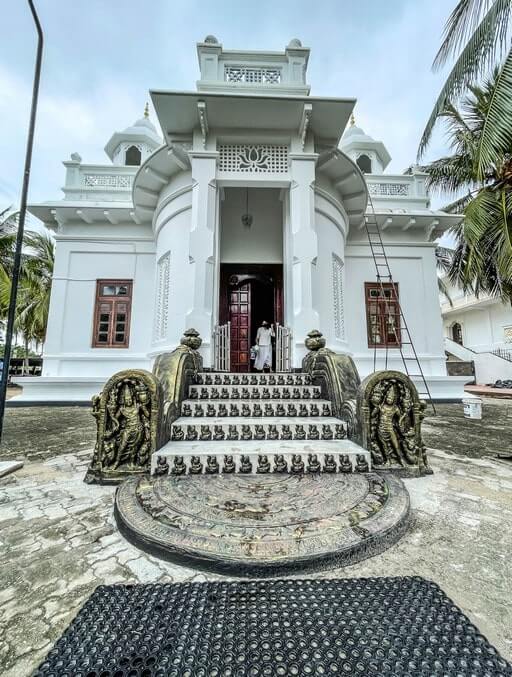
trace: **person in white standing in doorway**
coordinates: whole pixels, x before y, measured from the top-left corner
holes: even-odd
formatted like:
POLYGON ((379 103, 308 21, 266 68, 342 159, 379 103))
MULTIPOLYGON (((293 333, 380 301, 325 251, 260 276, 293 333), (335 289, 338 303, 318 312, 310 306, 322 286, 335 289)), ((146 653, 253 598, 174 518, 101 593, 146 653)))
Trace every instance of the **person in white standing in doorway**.
POLYGON ((258 347, 258 352, 254 366, 256 370, 261 371, 267 368, 270 370, 272 369, 272 344, 271 340, 275 336, 274 332, 273 325, 269 325, 268 321, 263 321, 261 326, 258 329, 256 337, 256 343, 258 347))

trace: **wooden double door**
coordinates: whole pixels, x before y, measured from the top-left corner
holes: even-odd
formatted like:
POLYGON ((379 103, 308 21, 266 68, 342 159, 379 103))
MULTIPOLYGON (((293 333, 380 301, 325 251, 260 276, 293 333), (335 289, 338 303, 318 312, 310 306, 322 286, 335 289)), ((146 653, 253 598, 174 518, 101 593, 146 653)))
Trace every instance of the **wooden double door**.
POLYGON ((219 323, 223 324, 229 321, 231 325, 230 332, 231 372, 247 372, 251 369, 250 350, 255 341, 257 330, 263 320, 273 323, 282 323, 282 265, 253 265, 221 264, 220 289, 219 323))

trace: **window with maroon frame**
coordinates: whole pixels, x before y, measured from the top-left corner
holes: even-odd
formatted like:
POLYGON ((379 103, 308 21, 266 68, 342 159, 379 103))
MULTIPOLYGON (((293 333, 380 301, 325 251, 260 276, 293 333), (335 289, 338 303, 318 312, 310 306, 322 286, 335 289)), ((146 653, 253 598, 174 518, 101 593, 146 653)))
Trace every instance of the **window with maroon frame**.
POLYGON ((133 280, 98 280, 97 283, 92 347, 101 348, 127 348, 129 344, 129 337, 133 280))
POLYGON ((368 348, 400 347, 401 343, 400 310, 398 300, 398 284, 393 285, 389 283, 365 283, 365 297, 367 325, 368 348))

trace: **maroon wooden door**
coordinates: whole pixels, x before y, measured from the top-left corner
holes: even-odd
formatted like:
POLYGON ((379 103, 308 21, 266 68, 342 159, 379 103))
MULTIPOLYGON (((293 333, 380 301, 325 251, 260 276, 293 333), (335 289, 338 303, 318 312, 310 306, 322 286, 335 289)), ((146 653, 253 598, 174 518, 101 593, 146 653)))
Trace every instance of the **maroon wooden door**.
POLYGON ((251 328, 250 324, 251 312, 251 285, 249 281, 237 287, 230 289, 229 317, 231 324, 231 371, 238 372, 244 372, 249 371, 250 363, 250 342, 251 328))

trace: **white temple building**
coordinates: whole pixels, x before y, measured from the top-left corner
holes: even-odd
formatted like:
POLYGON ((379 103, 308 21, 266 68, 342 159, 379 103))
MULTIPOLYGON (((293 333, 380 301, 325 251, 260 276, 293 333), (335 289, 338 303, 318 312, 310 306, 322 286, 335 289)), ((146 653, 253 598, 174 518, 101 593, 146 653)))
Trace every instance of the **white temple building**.
POLYGON ((311 329, 320 329, 331 349, 352 354, 361 376, 386 367, 404 369, 381 311, 381 292, 365 227, 365 214, 376 216, 402 309, 433 398, 461 398, 464 377, 447 377, 433 240, 460 217, 431 210, 423 174, 413 169, 398 175, 384 174, 390 158, 387 148, 350 121, 356 99, 311 96, 306 77, 309 52, 296 38, 282 51, 226 51, 214 36, 208 36, 197 47, 200 75, 195 91, 158 90, 150 92, 164 138, 146 115, 122 132, 115 132, 104 148, 110 162, 103 165, 85 164, 76 152, 67 162, 63 200, 30 205, 30 212, 56 233, 56 259, 42 377, 23 379, 23 400, 83 401, 100 391, 106 379, 120 368, 151 368, 155 355, 176 348, 185 329, 193 327, 200 331, 205 366, 241 371, 250 368, 249 354, 258 326, 264 318, 281 327, 275 358, 280 367, 299 368, 305 353, 304 340, 311 329))

